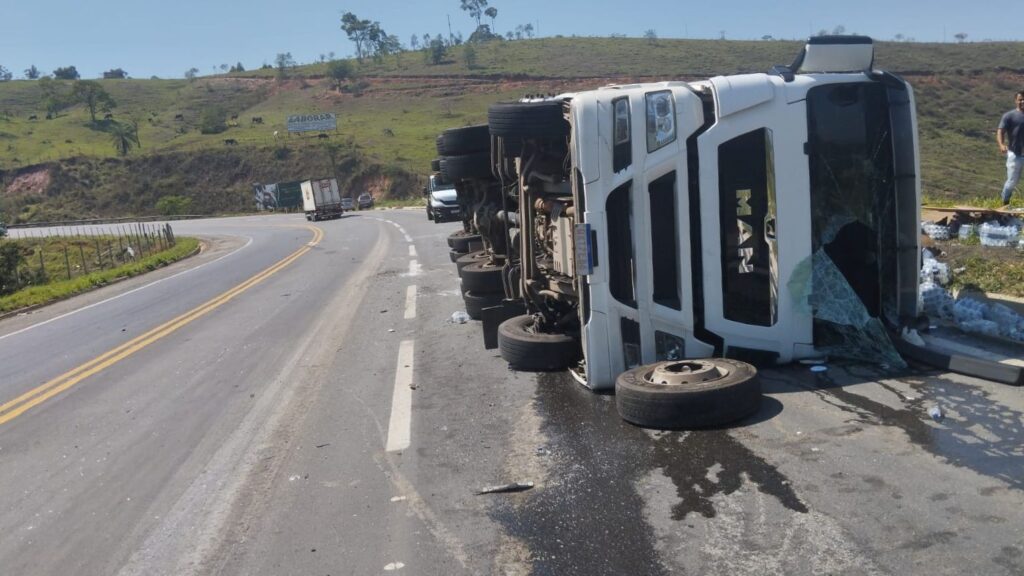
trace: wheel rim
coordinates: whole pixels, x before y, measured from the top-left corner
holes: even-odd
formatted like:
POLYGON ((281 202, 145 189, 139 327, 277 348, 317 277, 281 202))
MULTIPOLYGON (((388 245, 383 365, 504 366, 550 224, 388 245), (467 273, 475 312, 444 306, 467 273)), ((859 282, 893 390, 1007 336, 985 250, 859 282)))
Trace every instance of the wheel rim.
POLYGON ((726 377, 731 371, 726 367, 709 361, 695 360, 668 362, 656 365, 650 372, 644 374, 644 380, 650 383, 666 386, 683 386, 712 381, 726 377))

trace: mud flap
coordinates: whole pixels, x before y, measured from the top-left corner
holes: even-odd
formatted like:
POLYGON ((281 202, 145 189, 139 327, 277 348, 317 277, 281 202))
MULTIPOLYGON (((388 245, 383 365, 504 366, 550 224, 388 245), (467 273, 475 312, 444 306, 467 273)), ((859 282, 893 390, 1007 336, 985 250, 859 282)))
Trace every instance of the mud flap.
POLYGON ((498 346, 498 339, 497 335, 498 327, 501 323, 510 318, 526 314, 526 307, 521 301, 515 300, 504 300, 501 305, 481 309, 481 323, 483 334, 485 349, 496 349, 498 346))

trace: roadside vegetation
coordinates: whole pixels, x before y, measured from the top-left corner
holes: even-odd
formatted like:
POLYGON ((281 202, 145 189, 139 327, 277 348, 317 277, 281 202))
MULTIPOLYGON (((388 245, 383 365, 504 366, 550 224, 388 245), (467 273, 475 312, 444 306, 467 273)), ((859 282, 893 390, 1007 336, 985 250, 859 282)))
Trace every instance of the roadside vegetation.
MULTIPOLYGON (((263 69, 224 64, 214 76, 200 76, 194 67, 185 79, 125 79, 123 70, 114 69, 102 80, 84 80, 62 68, 63 80, 45 78, 0 82, 0 208, 15 222, 78 217, 155 214, 159 197, 172 194, 190 198, 197 213, 248 211, 253 183, 285 182, 336 173, 354 189, 369 189, 377 199, 418 197, 426 167, 434 155, 434 136, 444 128, 484 122, 488 104, 532 93, 554 93, 590 88, 608 83, 667 78, 692 79, 710 75, 767 70, 772 64, 790 62, 803 43, 795 41, 672 40, 648 33, 645 38, 531 38, 525 27, 508 25, 513 33, 498 41, 490 31, 501 16, 484 5, 466 10, 482 40, 470 42, 441 33, 421 35, 402 43, 365 45, 361 58, 339 59, 326 55, 317 63, 298 65, 287 51, 263 69), (331 111, 338 115, 338 131, 322 135, 289 136, 284 125, 289 113, 331 111), (40 166, 50 179, 37 186, 14 185, 15 180, 40 166), (346 150, 334 163, 319 151, 327 142, 346 150), (445 48, 438 59, 431 46, 445 48)), ((993 143, 993 127, 1024 83, 1024 45, 1016 43, 948 43, 878 42, 877 65, 908 77, 915 88, 920 122, 924 202, 939 205, 994 202, 1004 173, 993 143)), ((353 16, 354 25, 378 39, 387 26, 353 16)))
POLYGON ((43 241, 6 239, 0 242, 0 314, 62 299, 162 267, 194 254, 200 245, 197 239, 186 237, 177 238, 174 245, 126 263, 103 269, 102 259, 111 257, 109 251, 105 256, 96 246, 117 245, 112 237, 101 237, 78 239, 49 237, 43 241), (73 273, 65 274, 66 258, 69 262, 72 256, 87 264, 76 264, 73 273), (23 283, 27 284, 23 288, 8 290, 12 286, 17 287, 23 283), (95 268, 91 271, 86 271, 90 262, 95 268))

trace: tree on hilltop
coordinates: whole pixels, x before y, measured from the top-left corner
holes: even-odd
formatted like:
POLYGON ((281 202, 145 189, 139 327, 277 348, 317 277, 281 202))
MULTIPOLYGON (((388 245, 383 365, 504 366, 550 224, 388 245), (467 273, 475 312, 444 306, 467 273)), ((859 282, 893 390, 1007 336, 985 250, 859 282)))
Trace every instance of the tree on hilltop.
POLYGON ((346 12, 341 19, 341 28, 355 45, 357 60, 361 61, 366 53, 365 48, 367 48, 370 40, 370 37, 373 32, 372 28, 375 23, 365 19, 359 19, 354 13, 346 12))
POLYGON ((11 72, 1 65, 0 66, 0 81, 4 82, 9 81, 13 78, 13 74, 11 72))
POLYGON ((293 67, 297 64, 289 51, 285 53, 278 53, 275 59, 275 63, 277 71, 277 77, 282 80, 287 78, 288 69, 293 67))
POLYGON ((58 116, 60 111, 68 107, 74 103, 74 99, 63 83, 54 80, 48 77, 43 77, 38 80, 38 86, 41 93, 40 102, 45 110, 47 118, 53 118, 58 116))
POLYGON ((77 80, 72 87, 72 97, 76 102, 84 104, 89 110, 92 123, 96 124, 96 113, 97 109, 108 111, 117 105, 113 98, 105 91, 99 82, 92 80, 77 80))
POLYGON ((957 39, 959 43, 963 43, 966 39, 968 35, 968 34, 962 32, 955 34, 953 37, 957 39))
POLYGON ((184 73, 184 77, 191 82, 195 81, 199 72, 199 68, 192 67, 184 73))
POLYGON ((128 76, 127 72, 120 68, 116 68, 103 72, 103 79, 124 79, 128 76))
POLYGON ((39 70, 35 65, 31 65, 28 69, 24 70, 24 74, 26 79, 30 80, 34 80, 39 79, 40 75, 41 75, 39 70))
POLYGON ((64 80, 79 80, 80 75, 75 66, 68 66, 55 69, 53 72, 53 76, 57 79, 64 80))
POLYGON ((495 28, 495 20, 498 13, 497 8, 493 7, 488 7, 484 12, 485 15, 491 19, 491 30, 493 31, 495 28))
POLYGON ((474 17, 478 29, 481 24, 481 18, 484 14, 484 12, 488 5, 487 0, 461 0, 461 9, 468 12, 473 19, 474 17))

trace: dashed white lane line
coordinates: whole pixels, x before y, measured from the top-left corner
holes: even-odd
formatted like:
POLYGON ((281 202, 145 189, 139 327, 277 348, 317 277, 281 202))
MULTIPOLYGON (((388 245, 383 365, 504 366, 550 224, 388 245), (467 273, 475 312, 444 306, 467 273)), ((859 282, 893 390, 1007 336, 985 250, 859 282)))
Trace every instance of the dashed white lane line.
POLYGON ((409 247, 409 255, 414 258, 417 257, 416 247, 412 244, 410 244, 409 247))
POLYGON ((417 285, 410 285, 407 289, 405 312, 404 319, 414 319, 416 316, 416 307, 417 285))
POLYGON ((420 266, 417 260, 413 259, 414 260, 410 260, 409 267, 408 276, 418 276, 420 273, 420 266))
POLYGON ((385 448, 387 452, 394 452, 401 451, 409 447, 411 443, 411 407, 413 378, 414 340, 405 340, 400 343, 398 355, 387 440, 385 448))

